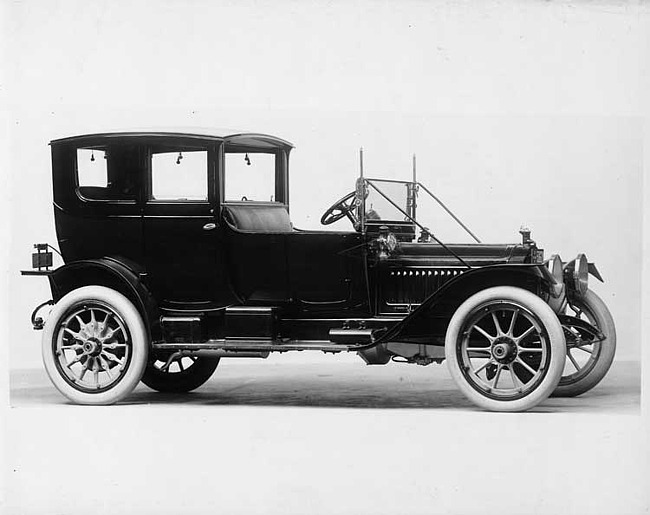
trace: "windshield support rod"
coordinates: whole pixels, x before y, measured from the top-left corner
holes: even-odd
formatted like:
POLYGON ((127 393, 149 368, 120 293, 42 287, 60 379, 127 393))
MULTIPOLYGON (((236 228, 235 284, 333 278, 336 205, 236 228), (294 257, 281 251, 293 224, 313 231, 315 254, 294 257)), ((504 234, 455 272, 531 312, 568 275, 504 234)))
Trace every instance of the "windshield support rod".
POLYGON ((410 216, 399 206, 394 202, 370 181, 366 181, 366 183, 373 187, 379 194, 397 209, 405 216, 411 221, 415 224, 425 233, 429 235, 440 245, 447 251, 455 257, 460 262, 469 269, 472 269, 472 267, 453 251, 432 234, 431 231, 424 227, 414 219, 410 216))
POLYGON ((466 225, 462 223, 458 217, 437 197, 427 188, 419 182, 417 184, 429 194, 449 215, 470 235, 477 243, 482 243, 471 231, 466 225))

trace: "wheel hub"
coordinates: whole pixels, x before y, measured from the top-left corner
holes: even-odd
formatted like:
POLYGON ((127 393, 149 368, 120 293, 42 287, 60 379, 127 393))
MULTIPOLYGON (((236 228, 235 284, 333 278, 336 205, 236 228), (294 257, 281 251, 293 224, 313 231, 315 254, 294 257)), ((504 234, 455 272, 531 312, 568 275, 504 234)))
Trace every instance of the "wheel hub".
POLYGON ((100 341, 94 338, 90 338, 84 342, 82 347, 84 354, 91 356, 96 356, 100 354, 102 349, 102 346, 100 341))
POLYGON ((501 364, 509 364, 513 362, 517 356, 517 345, 515 341, 508 337, 501 337, 496 339, 492 345, 491 351, 493 359, 501 364))

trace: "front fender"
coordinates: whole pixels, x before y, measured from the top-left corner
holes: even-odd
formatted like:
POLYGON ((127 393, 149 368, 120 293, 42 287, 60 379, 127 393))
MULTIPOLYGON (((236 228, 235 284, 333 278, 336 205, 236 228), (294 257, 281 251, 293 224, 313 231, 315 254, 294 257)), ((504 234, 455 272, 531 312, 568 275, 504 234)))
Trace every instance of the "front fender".
POLYGON ((555 280, 546 267, 541 264, 500 264, 470 269, 448 281, 431 295, 402 321, 379 339, 378 344, 394 341, 431 345, 444 345, 444 337, 449 321, 456 310, 466 299, 484 289, 496 286, 512 286, 519 287, 540 295, 548 291, 555 280))

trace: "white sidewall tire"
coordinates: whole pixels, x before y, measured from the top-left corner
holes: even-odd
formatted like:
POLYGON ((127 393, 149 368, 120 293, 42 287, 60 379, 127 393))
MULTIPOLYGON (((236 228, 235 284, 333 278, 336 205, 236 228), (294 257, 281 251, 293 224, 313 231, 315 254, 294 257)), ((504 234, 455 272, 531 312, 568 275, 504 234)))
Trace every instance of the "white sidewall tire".
POLYGON ((467 299, 456 311, 451 319, 446 333, 445 346, 445 353, 449 371, 454 381, 463 394, 472 402, 480 408, 491 411, 514 412, 524 411, 533 408, 550 396, 557 387, 562 374, 566 357, 566 343, 561 325, 553 310, 539 297, 528 291, 517 287, 501 286, 484 290, 467 299), (526 396, 513 400, 499 400, 487 397, 470 385, 462 372, 457 353, 458 340, 466 319, 476 308, 489 301, 509 301, 519 304, 527 309, 539 319, 548 337, 550 354, 549 365, 545 375, 538 386, 526 396))
POLYGON ((615 324, 612 316, 606 305, 599 296, 589 289, 578 304, 584 304, 596 320, 596 324, 600 330, 604 333, 605 338, 600 344, 600 351, 595 365, 585 376, 569 384, 562 384, 562 380, 552 395, 558 397, 571 397, 580 395, 590 390, 594 387, 604 378, 612 364, 615 355, 616 347, 616 333, 615 324))
POLYGON ((86 286, 74 290, 65 295, 53 308, 45 325, 42 340, 42 356, 46 371, 55 387, 66 397, 74 403, 88 405, 106 405, 115 403, 127 397, 139 382, 146 366, 149 348, 147 333, 143 320, 136 308, 125 296, 118 292, 109 288, 101 286, 86 286), (110 389, 96 393, 80 391, 71 385, 60 373, 56 362, 57 358, 53 350, 53 339, 57 337, 59 323, 71 307, 85 301, 99 301, 108 305, 115 313, 119 315, 126 325, 131 339, 131 356, 128 367, 124 372, 120 380, 110 389))

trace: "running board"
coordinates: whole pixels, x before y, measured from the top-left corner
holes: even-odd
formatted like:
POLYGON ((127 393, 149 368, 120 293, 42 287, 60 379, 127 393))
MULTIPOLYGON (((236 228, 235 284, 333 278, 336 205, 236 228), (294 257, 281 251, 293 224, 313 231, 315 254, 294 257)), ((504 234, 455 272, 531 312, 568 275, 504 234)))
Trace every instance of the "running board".
POLYGON ((372 345, 367 343, 361 344, 336 344, 326 340, 292 340, 285 342, 249 339, 249 340, 226 338, 228 339, 217 339, 199 343, 153 343, 153 350, 162 351, 178 351, 182 350, 193 351, 223 351, 224 355, 235 355, 252 352, 257 353, 313 350, 332 353, 357 351, 372 345))

